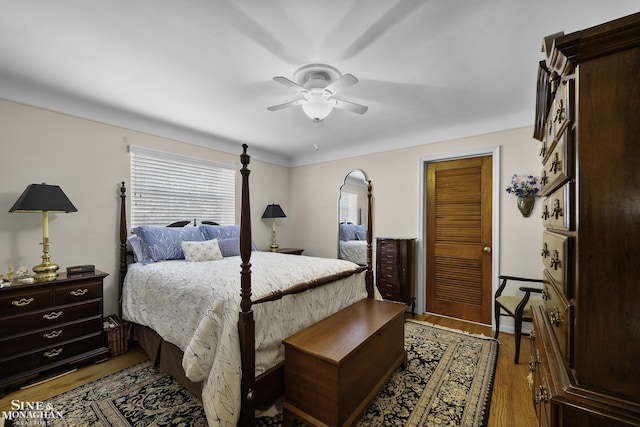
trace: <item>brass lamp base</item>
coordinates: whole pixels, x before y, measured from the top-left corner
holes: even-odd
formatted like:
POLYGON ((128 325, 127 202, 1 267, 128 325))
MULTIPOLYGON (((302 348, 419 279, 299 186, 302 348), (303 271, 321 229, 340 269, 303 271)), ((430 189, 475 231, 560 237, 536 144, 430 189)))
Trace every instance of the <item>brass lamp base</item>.
POLYGON ((56 272, 60 267, 56 264, 48 262, 45 262, 33 267, 34 274, 34 279, 39 282, 46 281, 51 281, 56 279, 58 273, 56 272))
POLYGON ((275 252, 277 252, 279 246, 276 242, 276 229, 275 218, 272 218, 272 242, 270 246, 270 251, 275 252))
POLYGON ((46 212, 43 212, 43 240, 42 244, 43 248, 42 263, 32 268, 35 273, 34 279, 39 282, 44 281, 51 281, 56 279, 57 275, 58 265, 50 262, 49 247, 50 243, 48 237, 48 221, 46 212))

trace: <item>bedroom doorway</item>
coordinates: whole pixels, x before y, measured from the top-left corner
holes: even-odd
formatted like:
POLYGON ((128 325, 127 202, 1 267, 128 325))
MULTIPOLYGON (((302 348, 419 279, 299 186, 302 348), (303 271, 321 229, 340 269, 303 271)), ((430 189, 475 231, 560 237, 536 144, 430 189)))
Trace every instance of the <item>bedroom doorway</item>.
POLYGON ((492 192, 493 158, 491 154, 474 157, 427 162, 425 174, 426 203, 425 220, 426 239, 425 244, 425 300, 427 312, 487 324, 492 323, 492 250, 493 244, 492 219, 492 192))

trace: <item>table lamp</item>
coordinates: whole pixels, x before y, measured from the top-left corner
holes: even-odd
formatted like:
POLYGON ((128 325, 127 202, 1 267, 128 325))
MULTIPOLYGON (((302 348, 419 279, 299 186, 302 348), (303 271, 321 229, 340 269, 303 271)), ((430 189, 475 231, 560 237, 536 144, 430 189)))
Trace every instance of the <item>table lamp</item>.
POLYGON ((262 219, 272 218, 272 242, 270 248, 271 252, 277 252, 279 246, 276 242, 276 227, 275 218, 282 218, 286 217, 286 216, 279 204, 271 204, 266 207, 264 214, 263 213, 262 219))
POLYGON ((58 265, 50 262, 49 249, 48 222, 48 212, 63 213, 76 212, 77 210, 59 186, 43 184, 30 184, 8 212, 33 212, 42 213, 43 247, 42 263, 33 267, 35 281, 47 281, 54 280, 57 276, 58 265))

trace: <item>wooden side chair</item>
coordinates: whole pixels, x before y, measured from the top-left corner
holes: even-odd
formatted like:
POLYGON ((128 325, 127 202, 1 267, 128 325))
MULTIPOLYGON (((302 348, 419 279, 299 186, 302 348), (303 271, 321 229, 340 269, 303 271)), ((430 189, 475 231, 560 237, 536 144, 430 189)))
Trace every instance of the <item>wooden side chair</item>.
POLYGON ((522 330, 522 322, 532 322, 532 307, 545 303, 541 298, 530 298, 532 293, 543 293, 542 288, 538 288, 523 286, 518 289, 525 294, 520 296, 508 295, 501 295, 507 285, 508 281, 536 283, 542 283, 543 279, 534 279, 500 275, 499 278, 502 281, 495 294, 494 303, 496 330, 494 338, 499 336, 500 316, 506 316, 514 318, 515 340, 515 357, 514 362, 518 365, 519 359, 521 334, 522 330))

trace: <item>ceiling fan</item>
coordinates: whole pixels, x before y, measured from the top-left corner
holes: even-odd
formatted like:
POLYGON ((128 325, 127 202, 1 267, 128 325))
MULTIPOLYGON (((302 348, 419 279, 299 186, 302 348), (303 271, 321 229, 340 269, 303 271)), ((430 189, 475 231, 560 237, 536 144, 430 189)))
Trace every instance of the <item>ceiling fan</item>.
POLYGON ((369 108, 365 106, 335 98, 336 95, 345 89, 358 83, 358 79, 350 74, 343 75, 334 67, 324 64, 310 64, 297 69, 293 76, 293 80, 280 76, 275 77, 272 79, 301 93, 302 97, 286 103, 268 107, 268 111, 274 111, 293 106, 300 105, 307 116, 315 122, 319 122, 325 119, 335 107, 363 115, 369 108))

